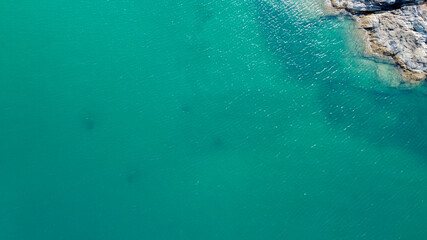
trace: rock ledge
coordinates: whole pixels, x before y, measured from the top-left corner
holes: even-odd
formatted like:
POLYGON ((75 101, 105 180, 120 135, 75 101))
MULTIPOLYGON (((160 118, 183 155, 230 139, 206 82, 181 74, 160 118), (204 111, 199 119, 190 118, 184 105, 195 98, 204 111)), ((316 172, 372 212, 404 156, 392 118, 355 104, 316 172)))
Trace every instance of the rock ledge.
POLYGON ((366 30, 366 39, 368 43, 367 50, 367 54, 391 58, 400 67, 404 80, 417 85, 427 78, 427 0, 326 0, 328 4, 338 11, 350 13, 354 18, 360 28, 366 30))

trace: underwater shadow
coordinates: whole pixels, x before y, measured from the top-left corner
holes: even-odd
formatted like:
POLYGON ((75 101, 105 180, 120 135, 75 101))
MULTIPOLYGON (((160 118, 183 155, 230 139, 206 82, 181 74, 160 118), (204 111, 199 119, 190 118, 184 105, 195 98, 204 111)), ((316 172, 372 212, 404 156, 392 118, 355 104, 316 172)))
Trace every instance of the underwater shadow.
POLYGON ((358 85, 360 76, 354 76, 351 71, 343 70, 340 60, 343 56, 339 49, 331 49, 331 45, 336 44, 336 48, 344 46, 342 42, 346 40, 337 26, 335 17, 304 18, 295 20, 295 11, 288 1, 281 2, 286 6, 279 8, 268 2, 260 0, 254 0, 259 16, 258 17, 259 27, 273 56, 277 58, 278 65, 283 71, 284 76, 290 76, 283 81, 297 82, 304 88, 315 84, 317 89, 317 96, 320 107, 319 111, 324 114, 326 123, 333 127, 335 131, 345 131, 354 136, 365 138, 370 144, 380 146, 393 146, 407 149, 420 155, 423 159, 427 159, 427 99, 425 95, 415 90, 404 90, 381 87, 372 78, 372 88, 358 85))
POLYGON ((342 131, 346 131, 355 136, 362 137, 368 140, 370 144, 378 146, 392 146, 407 149, 420 155, 423 159, 427 160, 427 98, 421 93, 414 90, 400 90, 396 89, 385 92, 372 91, 348 85, 344 85, 337 82, 332 82, 321 87, 319 91, 319 96, 323 112, 329 124, 335 128, 342 131))

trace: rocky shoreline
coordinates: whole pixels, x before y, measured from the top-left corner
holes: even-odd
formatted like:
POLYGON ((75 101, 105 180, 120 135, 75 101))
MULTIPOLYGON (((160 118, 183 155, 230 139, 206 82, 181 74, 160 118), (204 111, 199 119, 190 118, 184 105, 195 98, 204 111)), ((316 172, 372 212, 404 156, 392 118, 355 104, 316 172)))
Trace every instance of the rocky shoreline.
POLYGON ((401 70, 404 81, 413 84, 419 84, 427 79, 427 0, 326 0, 328 6, 335 12, 349 14, 355 19, 359 28, 366 30, 365 38, 368 43, 366 51, 367 55, 385 57, 391 59, 398 65, 401 70))

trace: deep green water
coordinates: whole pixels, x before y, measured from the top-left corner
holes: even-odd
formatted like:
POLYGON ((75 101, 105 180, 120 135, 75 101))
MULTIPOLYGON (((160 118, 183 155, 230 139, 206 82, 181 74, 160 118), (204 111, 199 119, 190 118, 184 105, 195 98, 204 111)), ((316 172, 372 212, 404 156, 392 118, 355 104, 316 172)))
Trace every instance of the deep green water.
POLYGON ((0 240, 11 240, 254 239, 412 239, 427 239, 427 96, 422 89, 401 90, 385 87, 381 82, 398 78, 394 68, 365 59, 357 53, 357 44, 350 45, 348 40, 352 25, 348 20, 322 16, 319 2, 307 0, 264 1, 260 0, 177 0, 173 1, 95 0, 88 1, 42 0, 0 0, 0 240))

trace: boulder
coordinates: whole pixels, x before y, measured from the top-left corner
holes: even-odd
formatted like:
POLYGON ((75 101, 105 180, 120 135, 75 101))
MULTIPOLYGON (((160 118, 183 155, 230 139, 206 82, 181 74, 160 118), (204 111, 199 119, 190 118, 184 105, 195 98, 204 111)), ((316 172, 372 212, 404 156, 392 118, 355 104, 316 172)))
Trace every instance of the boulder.
POLYGON ((366 30, 368 45, 370 52, 378 55, 392 58, 396 64, 400 66, 404 77, 409 81, 416 81, 425 80, 427 73, 427 5, 426 0, 331 0, 332 6, 339 9, 344 9, 354 17, 360 27, 366 30))

